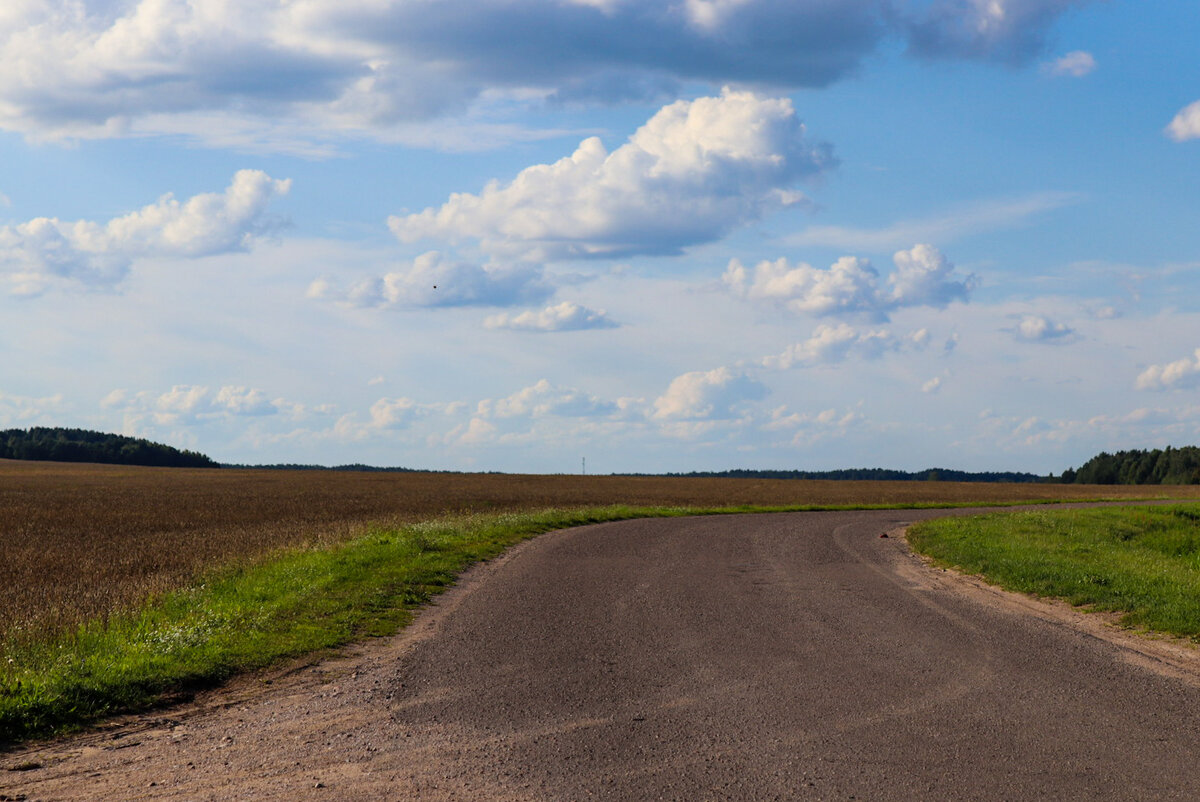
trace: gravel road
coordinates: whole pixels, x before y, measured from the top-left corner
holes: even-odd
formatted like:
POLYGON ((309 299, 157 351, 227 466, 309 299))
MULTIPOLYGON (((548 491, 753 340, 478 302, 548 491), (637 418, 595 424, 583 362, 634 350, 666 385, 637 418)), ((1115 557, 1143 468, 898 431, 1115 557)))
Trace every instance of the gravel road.
POLYGON ((358 646, 343 657, 237 683, 186 706, 132 719, 98 732, 0 756, 0 800, 153 799, 621 800, 920 799, 1200 799, 1200 673, 1194 649, 1131 637, 1092 617, 1003 593, 924 565, 897 535, 905 523, 947 512, 871 511, 642 520, 592 526, 542 536, 473 571, 402 635, 358 646))

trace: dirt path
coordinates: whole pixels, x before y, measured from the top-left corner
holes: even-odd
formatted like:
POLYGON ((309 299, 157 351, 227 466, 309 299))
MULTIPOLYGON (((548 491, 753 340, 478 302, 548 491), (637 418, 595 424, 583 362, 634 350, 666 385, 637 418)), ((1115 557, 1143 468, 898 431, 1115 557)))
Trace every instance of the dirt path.
POLYGON ((1200 797, 1200 664, 1194 650, 1136 639, 1067 609, 1034 603, 925 567, 896 535, 904 524, 942 511, 790 514, 637 521, 594 526, 543 536, 478 569, 399 637, 366 644, 347 656, 270 678, 246 680, 191 705, 84 736, 1 756, 0 786, 0 800, 149 799, 538 799, 1192 799, 1200 797))

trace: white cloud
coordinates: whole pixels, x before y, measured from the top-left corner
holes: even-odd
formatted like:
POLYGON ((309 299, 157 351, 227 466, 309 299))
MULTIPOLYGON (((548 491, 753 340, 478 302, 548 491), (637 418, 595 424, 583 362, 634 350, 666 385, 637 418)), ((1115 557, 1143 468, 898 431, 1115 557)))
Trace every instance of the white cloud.
POLYGON ((864 424, 867 420, 861 413, 853 409, 841 411, 831 408, 814 413, 789 412, 785 405, 770 411, 770 419, 760 427, 763 431, 774 432, 794 432, 789 445, 796 447, 809 447, 825 439, 845 436, 851 430, 864 424))
POLYGON ((553 164, 528 167, 507 185, 492 182, 478 195, 455 193, 442 207, 388 219, 392 231, 405 242, 431 237, 453 240, 478 239, 485 250, 539 260, 677 253, 688 246, 714 240, 772 210, 804 202, 803 196, 789 188, 799 179, 826 170, 833 161, 826 149, 808 144, 790 101, 725 89, 721 96, 679 101, 661 109, 622 146, 609 154, 598 138, 586 139, 572 155, 553 164))
POLYGON ((565 301, 538 311, 527 311, 513 315, 503 313, 489 317, 483 322, 486 327, 492 329, 505 329, 517 331, 546 332, 569 331, 616 328, 620 325, 609 318, 604 310, 595 310, 570 302, 565 301))
POLYGON ((1167 136, 1179 142, 1200 138, 1200 99, 1183 108, 1173 119, 1166 129, 1167 136))
POLYGON ((1086 76, 1096 69, 1097 63, 1092 54, 1085 51, 1074 51, 1050 62, 1043 64, 1043 71, 1053 76, 1066 76, 1078 78, 1086 76))
POLYGON ((487 443, 495 438, 498 428, 493 424, 480 418, 473 418, 467 423, 454 428, 446 437, 446 442, 467 445, 477 445, 487 443))
POLYGON ((1137 378, 1135 385, 1138 390, 1162 390, 1192 388, 1200 385, 1200 349, 1197 349, 1192 358, 1185 358, 1162 365, 1152 365, 1145 369, 1137 378))
POLYGON ((618 405, 572 388, 558 387, 544 379, 505 398, 484 400, 479 403, 475 414, 479 418, 503 418, 526 417, 539 418, 549 416, 580 418, 612 415, 618 412, 618 405))
POLYGON ((801 262, 792 267, 785 258, 760 262, 751 273, 738 259, 731 260, 722 279, 735 295, 755 300, 768 300, 779 304, 794 312, 823 315, 847 312, 865 312, 876 316, 884 304, 879 287, 879 275, 868 260, 847 256, 841 258, 826 271, 801 262))
POLYGON ((785 238, 786 244, 798 246, 821 246, 857 250, 882 251, 902 247, 910 243, 935 241, 943 244, 968 235, 1015 226, 1036 215, 1079 202, 1082 196, 1077 193, 1057 192, 1042 192, 1024 198, 988 201, 948 211, 925 219, 903 220, 879 229, 869 229, 838 226, 813 226, 785 238))
POLYGON ((901 342, 886 330, 860 330, 843 323, 836 326, 819 325, 809 339, 791 346, 779 355, 764 358, 761 363, 764 367, 782 369, 841 363, 853 353, 866 358, 875 358, 888 351, 900 350, 901 342))
POLYGON ((332 301, 346 306, 383 308, 396 307, 511 306, 544 300, 554 292, 540 267, 526 264, 508 265, 481 265, 447 259, 442 253, 431 251, 416 257, 408 269, 388 273, 381 277, 367 279, 354 284, 348 289, 339 288, 327 279, 318 279, 310 284, 307 295, 310 299, 332 301))
POLYGON ((1076 332, 1064 324, 1056 322, 1042 315, 1030 314, 1023 316, 1013 331, 1017 339, 1025 342, 1038 343, 1055 343, 1068 341, 1076 332))
POLYGON ((936 248, 929 245, 919 244, 907 251, 899 251, 894 254, 893 259, 897 269, 889 276, 888 283, 893 287, 889 299, 890 303, 897 307, 927 306, 942 309, 955 301, 966 301, 971 290, 976 286, 977 280, 973 275, 961 277, 956 274, 954 265, 936 248))
POLYGON ((236 386, 223 386, 213 398, 212 405, 215 409, 222 409, 232 415, 241 416, 257 416, 278 414, 280 406, 285 403, 278 399, 274 401, 270 400, 262 390, 236 386))
POLYGON ((991 435, 988 445, 1038 447, 1050 444, 1087 443, 1087 457, 1099 450, 1115 450, 1128 447, 1127 443, 1140 443, 1140 447, 1161 446, 1179 442, 1181 438, 1191 439, 1200 429, 1195 423, 1200 416, 1200 406, 1172 409, 1138 408, 1124 414, 1100 414, 1084 419, 1043 419, 1033 415, 1026 418, 993 416, 983 420, 983 430, 991 435))
POLYGON ((936 394, 940 389, 943 383, 942 377, 935 377, 922 384, 921 391, 928 394, 936 394))
POLYGON ((1052 24, 1068 9, 1086 4, 1090 0, 936 0, 926 8, 909 18, 910 48, 924 57, 981 59, 994 60, 1016 64, 1025 62, 1044 51, 1046 37, 1052 24))
POLYGON ((416 419, 430 413, 435 409, 426 405, 422 405, 408 398, 382 398, 376 401, 370 408, 370 427, 377 429, 391 429, 406 428, 416 419))
POLYGON ((197 257, 249 249, 255 240, 281 225, 265 213, 270 200, 288 192, 291 181, 276 180, 259 170, 239 170, 224 193, 198 194, 181 203, 169 194, 141 209, 102 224, 85 220, 70 222, 40 217, 21 224, 0 227, 0 270, 7 272, 12 292, 22 295, 36 295, 56 281, 95 286, 111 286, 124 279, 134 259, 155 256, 197 257))
POLYGON ((708 371, 689 372, 675 378, 668 387, 665 393, 654 401, 652 417, 659 420, 680 419, 685 420, 730 418, 736 416, 737 410, 743 402, 761 400, 766 394, 766 387, 743 372, 726 367, 722 367, 708 371))
POLYGON ((216 420, 279 415, 298 420, 312 413, 324 413, 330 410, 325 407, 309 408, 304 405, 281 398, 270 399, 261 389, 230 385, 220 387, 215 393, 205 385, 175 385, 170 390, 160 393, 145 391, 133 393, 125 389, 112 390, 101 402, 102 408, 122 410, 129 425, 139 425, 144 421, 151 421, 157 426, 196 425, 216 420))
POLYGON ((10 394, 0 391, 0 425, 9 426, 19 425, 23 426, 36 425, 61 425, 50 417, 63 408, 64 397, 61 393, 46 397, 33 397, 10 394))
POLYGON ((941 309, 957 300, 966 301, 976 282, 974 275, 962 276, 955 273, 954 265, 932 246, 919 244, 912 249, 895 253, 893 259, 897 269, 888 277, 889 291, 880 286, 879 274, 867 260, 849 256, 841 258, 826 271, 801 262, 792 267, 785 259, 760 262, 752 272, 736 259, 732 260, 722 277, 732 293, 740 297, 774 303, 796 313, 823 315, 858 313, 877 319, 886 319, 890 311, 903 307, 928 306, 941 309))
POLYGON ((458 404, 420 403, 408 397, 381 398, 375 401, 368 410, 366 420, 362 420, 355 411, 341 416, 325 434, 342 441, 362 441, 377 437, 385 433, 393 433, 411 430, 420 422, 433 416, 454 414, 462 407, 458 404))

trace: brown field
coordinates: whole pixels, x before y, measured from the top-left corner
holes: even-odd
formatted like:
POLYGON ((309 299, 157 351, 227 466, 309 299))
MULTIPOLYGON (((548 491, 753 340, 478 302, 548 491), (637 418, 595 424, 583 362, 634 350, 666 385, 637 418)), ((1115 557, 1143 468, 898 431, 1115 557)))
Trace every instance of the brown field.
POLYGON ((1117 487, 907 482, 876 482, 523 475, 358 473, 323 471, 260 471, 221 469, 168 469, 0 460, 0 638, 45 633, 140 601, 150 594, 179 586, 207 567, 253 557, 281 547, 341 540, 361 532, 368 523, 396 524, 452 513, 616 504, 717 506, 751 504, 899 504, 921 502, 985 502, 1070 498, 1170 496, 1200 498, 1200 487, 1117 487))

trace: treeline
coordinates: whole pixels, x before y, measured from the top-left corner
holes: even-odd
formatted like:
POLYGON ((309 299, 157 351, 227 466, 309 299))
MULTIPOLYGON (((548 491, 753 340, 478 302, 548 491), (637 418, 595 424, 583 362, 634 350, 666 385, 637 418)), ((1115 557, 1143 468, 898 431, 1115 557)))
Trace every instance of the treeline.
POLYGON ((913 472, 875 468, 862 468, 821 471, 737 469, 715 472, 697 472, 661 474, 669 476, 701 478, 709 477, 831 480, 916 481, 978 482, 1045 483, 1060 481, 1055 477, 1021 472, 970 472, 950 469, 934 468, 913 472))
POLYGON ((281 463, 265 464, 249 464, 223 463, 221 467, 237 469, 254 470, 307 471, 349 471, 395 473, 434 472, 404 467, 379 467, 359 463, 331 466, 316 464, 281 463))
POLYGON ((201 453, 184 450, 138 438, 73 428, 34 427, 27 430, 13 429, 0 431, 0 458, 26 460, 99 463, 171 467, 218 467, 217 463, 201 453))
POLYGON ((1200 448, 1193 446, 1177 448, 1120 451, 1113 454, 1104 452, 1094 457, 1077 470, 1069 469, 1062 476, 1062 482, 1080 484, 1200 484, 1200 448))

